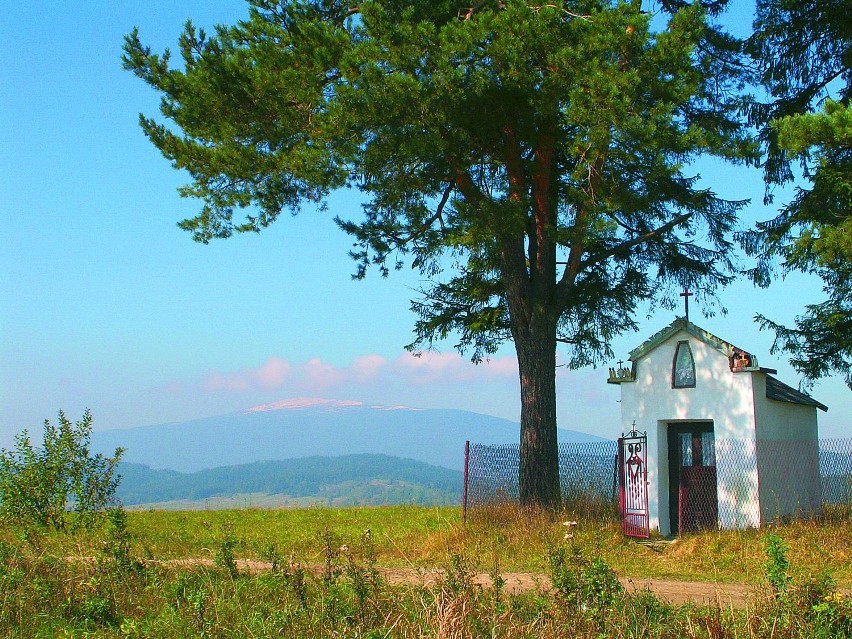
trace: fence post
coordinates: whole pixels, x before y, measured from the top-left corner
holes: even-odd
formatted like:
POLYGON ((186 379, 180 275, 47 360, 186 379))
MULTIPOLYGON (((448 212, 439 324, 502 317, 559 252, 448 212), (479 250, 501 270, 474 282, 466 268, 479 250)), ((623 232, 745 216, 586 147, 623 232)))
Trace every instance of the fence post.
POLYGON ((468 502, 468 491, 469 469, 469 459, 470 441, 466 439, 465 448, 463 484, 463 522, 466 522, 466 518, 468 502))
POLYGON ((619 480, 620 482, 619 474, 620 470, 619 461, 619 452, 617 451, 614 457, 613 464, 613 475, 611 497, 613 503, 618 509, 620 495, 619 494, 619 480))

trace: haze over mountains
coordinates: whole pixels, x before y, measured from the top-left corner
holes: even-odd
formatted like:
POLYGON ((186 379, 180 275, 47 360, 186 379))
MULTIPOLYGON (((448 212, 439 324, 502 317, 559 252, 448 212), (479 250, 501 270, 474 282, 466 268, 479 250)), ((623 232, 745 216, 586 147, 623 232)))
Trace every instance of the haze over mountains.
MULTIPOLYGON (((245 411, 185 422, 121 430, 99 431, 92 434, 92 451, 109 454, 118 446, 127 449, 123 459, 127 463, 143 464, 155 469, 168 469, 186 473, 218 467, 316 456, 331 457, 360 454, 384 455, 414 460, 455 470, 464 468, 464 441, 489 444, 518 442, 519 423, 495 417, 461 410, 374 406, 352 401, 313 399, 287 400, 251 408, 245 411)), ((601 440, 595 436, 560 428, 559 442, 601 440)))
MULTIPOLYGON (((237 505, 284 506, 313 504, 356 505, 399 503, 438 504, 457 503, 461 498, 465 440, 486 444, 516 443, 519 438, 519 423, 467 411, 365 405, 359 402, 317 399, 293 399, 254 407, 240 412, 184 422, 122 430, 92 432, 91 452, 110 455, 117 446, 126 449, 119 471, 122 477, 117 496, 127 505, 139 504, 181 508, 217 508, 237 505)), ((559 430, 560 442, 593 441, 602 438, 567 430, 559 430)))

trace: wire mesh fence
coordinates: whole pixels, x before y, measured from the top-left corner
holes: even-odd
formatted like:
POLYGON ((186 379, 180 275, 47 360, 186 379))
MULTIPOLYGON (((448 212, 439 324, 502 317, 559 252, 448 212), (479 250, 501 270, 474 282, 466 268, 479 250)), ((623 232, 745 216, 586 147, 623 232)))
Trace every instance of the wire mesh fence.
MULTIPOLYGON (((564 443, 559 445, 559 466, 563 503, 575 510, 581 510, 589 514, 605 512, 615 515, 618 495, 617 474, 617 441, 596 441, 577 443, 564 443)), ((472 443, 469 447, 466 494, 467 498, 466 506, 468 510, 486 506, 519 502, 519 468, 520 462, 519 445, 485 445, 472 443)))
MULTIPOLYGON (((702 483, 679 482, 677 486, 677 530, 687 531, 716 526, 723 528, 756 527, 774 520, 818 514, 826 504, 831 506, 852 504, 852 439, 800 440, 779 441, 759 440, 717 440, 714 447, 713 472, 705 474, 709 480, 702 483), (691 504, 704 504, 704 508, 691 509, 691 504)), ((694 467, 680 469, 685 476, 696 471, 694 467)))
MULTIPOLYGON (((674 488, 669 499, 678 500, 668 514, 679 519, 678 529, 688 530, 694 527, 707 527, 710 521, 723 528, 732 528, 756 526, 776 518, 817 512, 825 505, 852 505, 852 438, 811 441, 716 440, 703 462, 691 461, 688 467, 707 466, 713 471, 683 470, 684 481, 674 488)), ((590 514, 617 514, 618 492, 617 441, 597 441, 559 444, 559 465, 563 502, 569 509, 590 514)), ((465 493, 467 511, 487 506, 519 503, 519 445, 487 445, 470 443, 468 453, 465 493)))
POLYGON ((845 505, 852 504, 852 439, 839 439, 820 439, 819 460, 822 502, 826 504, 837 505, 845 505))

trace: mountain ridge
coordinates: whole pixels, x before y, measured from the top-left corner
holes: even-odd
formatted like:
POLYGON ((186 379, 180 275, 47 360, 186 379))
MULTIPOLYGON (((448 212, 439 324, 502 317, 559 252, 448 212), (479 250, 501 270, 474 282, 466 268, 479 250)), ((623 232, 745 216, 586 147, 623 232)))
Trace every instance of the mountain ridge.
MULTIPOLYGON (((117 447, 125 448, 124 462, 147 465, 153 469, 170 469, 185 473, 225 466, 317 456, 332 457, 355 454, 379 454, 417 461, 454 470, 463 469, 465 441, 486 444, 518 443, 519 423, 505 419, 458 409, 418 409, 401 406, 388 407, 349 400, 332 400, 317 398, 296 398, 256 406, 245 410, 193 420, 119 430, 94 431, 91 439, 93 452, 109 454, 117 447)), ((560 442, 599 441, 604 438, 559 428, 558 434, 560 442)))

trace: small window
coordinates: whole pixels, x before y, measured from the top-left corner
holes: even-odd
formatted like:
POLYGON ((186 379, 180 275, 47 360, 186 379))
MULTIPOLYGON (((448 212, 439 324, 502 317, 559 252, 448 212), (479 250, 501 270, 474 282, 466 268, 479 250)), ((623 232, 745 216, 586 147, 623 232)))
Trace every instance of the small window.
POLYGON ((715 447, 715 439, 713 431, 706 431, 701 433, 702 461, 702 466, 716 466, 715 447))
POLYGON ((681 454, 681 461, 680 463, 682 467, 691 467, 693 464, 692 455, 693 449, 692 432, 680 432, 681 454))
POLYGON ((688 388, 695 387, 696 383, 694 359, 688 341, 680 341, 677 345, 673 362, 672 386, 675 388, 688 388))

